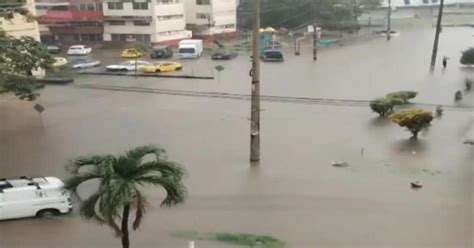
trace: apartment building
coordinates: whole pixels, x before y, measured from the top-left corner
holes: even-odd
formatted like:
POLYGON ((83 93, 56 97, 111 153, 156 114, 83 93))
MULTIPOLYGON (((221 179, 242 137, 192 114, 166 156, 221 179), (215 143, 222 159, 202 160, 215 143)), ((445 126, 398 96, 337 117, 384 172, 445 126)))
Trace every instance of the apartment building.
POLYGON ((95 43, 103 41, 103 31, 104 33, 103 23, 102 2, 98 0, 37 0, 36 7, 39 18, 41 38, 43 42, 58 42, 63 44, 84 43, 95 43))
POLYGON ((104 41, 109 41, 115 43, 133 42, 156 43, 169 43, 192 36, 192 32, 186 29, 185 19, 184 0, 135 0, 131 1, 115 0, 105 0, 103 4, 104 24, 104 41))
POLYGON ((185 0, 186 16, 186 22, 188 29, 192 30, 195 36, 206 36, 218 34, 236 33, 237 13, 237 4, 236 0, 185 0))
MULTIPOLYGON (((13 13, 13 16, 10 16, 10 18, 4 18, 7 16, 0 17, 0 29, 4 30, 8 34, 18 38, 22 36, 29 36, 35 38, 36 40, 40 40, 39 30, 38 23, 33 19, 25 16, 18 13, 13 13)), ((32 16, 36 15, 34 0, 18 0, 14 1, 9 1, 8 5, 2 4, 1 8, 15 8, 19 9, 22 8, 26 8, 32 16)))

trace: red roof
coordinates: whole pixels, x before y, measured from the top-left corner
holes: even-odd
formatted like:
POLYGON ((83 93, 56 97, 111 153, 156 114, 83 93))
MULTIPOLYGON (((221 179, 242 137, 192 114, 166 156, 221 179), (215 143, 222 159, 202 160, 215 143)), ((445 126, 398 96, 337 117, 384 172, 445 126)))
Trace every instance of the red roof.
POLYGON ((103 19, 103 14, 101 11, 81 10, 74 11, 66 10, 48 10, 46 15, 42 16, 40 20, 41 23, 55 23, 78 22, 101 22, 103 19))

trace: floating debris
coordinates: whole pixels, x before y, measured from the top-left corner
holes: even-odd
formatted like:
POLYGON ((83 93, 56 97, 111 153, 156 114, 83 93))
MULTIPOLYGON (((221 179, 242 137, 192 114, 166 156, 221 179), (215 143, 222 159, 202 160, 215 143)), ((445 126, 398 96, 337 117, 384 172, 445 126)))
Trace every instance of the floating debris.
POLYGON ((346 162, 334 162, 333 160, 332 165, 332 166, 339 167, 347 167, 350 165, 346 162))
POLYGON ((416 182, 411 182, 411 187, 417 189, 421 188, 424 186, 418 181, 414 181, 416 182))

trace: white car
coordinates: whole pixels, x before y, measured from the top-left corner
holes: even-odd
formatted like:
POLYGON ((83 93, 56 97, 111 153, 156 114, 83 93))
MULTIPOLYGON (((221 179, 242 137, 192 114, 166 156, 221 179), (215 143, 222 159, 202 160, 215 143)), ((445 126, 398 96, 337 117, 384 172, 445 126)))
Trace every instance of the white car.
POLYGON ((66 58, 62 57, 54 57, 54 61, 55 60, 52 65, 54 67, 60 67, 66 65, 68 62, 66 58))
POLYGON ((151 64, 150 62, 140 60, 134 61, 136 60, 128 60, 130 61, 126 61, 119 64, 111 65, 106 66, 107 71, 133 71, 136 69, 138 70, 143 66, 151 64))
POLYGON ((74 46, 70 46, 67 52, 68 55, 86 55, 91 53, 92 52, 92 48, 88 47, 84 45, 72 45, 74 46))
POLYGON ((98 66, 100 66, 101 62, 99 60, 89 59, 82 59, 84 60, 79 60, 75 61, 75 63, 70 67, 73 69, 81 69, 90 68, 98 66))
POLYGON ((40 177, 34 178, 28 177, 10 178, 9 179, 5 178, 0 179, 0 220, 12 219, 37 216, 40 217, 47 217, 56 215, 69 213, 72 209, 72 205, 69 191, 64 188, 64 184, 60 179, 53 177, 40 177))

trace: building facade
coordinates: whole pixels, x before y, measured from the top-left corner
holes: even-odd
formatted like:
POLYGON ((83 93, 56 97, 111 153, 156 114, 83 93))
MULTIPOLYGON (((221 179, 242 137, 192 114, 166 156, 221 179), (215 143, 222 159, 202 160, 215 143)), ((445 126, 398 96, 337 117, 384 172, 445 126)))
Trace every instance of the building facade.
POLYGON ((186 29, 185 19, 184 0, 136 0, 132 1, 116 0, 108 0, 103 2, 104 26, 104 41, 116 43, 134 42, 153 43, 163 43, 172 42, 192 36, 192 32, 186 29))
MULTIPOLYGON (((38 24, 34 18, 29 18, 26 16, 19 13, 13 13, 13 15, 8 17, 4 16, 0 17, 0 28, 8 34, 18 38, 22 36, 27 36, 32 37, 39 41, 40 40, 39 29, 38 24)), ((26 8, 32 16, 36 15, 34 0, 19 0, 15 1, 11 1, 11 5, 9 2, 9 6, 0 6, 0 8, 8 7, 9 8, 15 8, 19 9, 22 8, 26 8)))
MULTIPOLYGON (((440 0, 391 0, 391 5, 394 7, 422 7, 437 6, 440 4, 440 0)), ((445 0, 444 3, 446 5, 458 4, 471 2, 473 1, 467 0, 445 0)), ((381 6, 386 7, 388 6, 388 0, 382 0, 382 2, 381 6)))
POLYGON ((236 0, 185 0, 186 16, 186 22, 188 29, 192 30, 195 36, 206 36, 220 34, 236 33, 237 15, 237 4, 236 0))
POLYGON ((103 39, 103 34, 104 30, 103 23, 102 2, 99 0, 37 0, 36 6, 39 18, 41 37, 42 41, 50 43, 56 42, 61 44, 88 43, 86 44, 101 42, 103 39))

